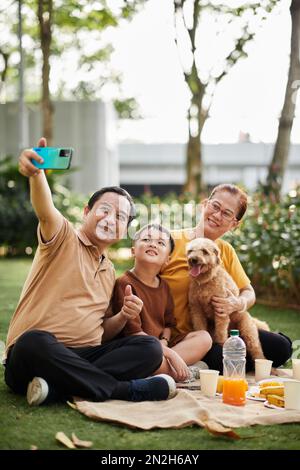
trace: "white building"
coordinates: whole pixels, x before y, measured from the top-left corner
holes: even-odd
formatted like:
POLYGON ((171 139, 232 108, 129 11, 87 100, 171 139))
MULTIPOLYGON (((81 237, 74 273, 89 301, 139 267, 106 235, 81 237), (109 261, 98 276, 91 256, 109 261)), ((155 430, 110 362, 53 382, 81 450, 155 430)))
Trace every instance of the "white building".
MULTIPOLYGON (((179 192, 185 181, 185 156, 186 146, 182 144, 167 144, 117 143, 116 127, 116 118, 112 105, 96 102, 54 102, 54 145, 58 146, 73 147, 75 151, 71 167, 77 171, 68 173, 67 179, 73 189, 86 194, 108 185, 122 185, 133 195, 141 194, 145 189, 149 189, 155 194, 164 194, 171 191, 179 192)), ((250 190, 255 189, 259 180, 264 181, 269 163, 272 157, 273 144, 257 144, 246 142, 232 144, 203 145, 204 181, 210 186, 225 182, 234 183, 242 183, 250 190)), ((12 154, 16 160, 19 153, 18 136, 18 103, 0 104, 0 158, 12 154)), ((284 191, 300 183, 300 145, 292 145, 290 149, 289 163, 284 180, 284 191)), ((31 105, 27 107, 28 124, 27 147, 35 146, 41 134, 41 114, 39 105, 31 105)))
MULTIPOLYGON (((120 183, 134 195, 140 194, 145 188, 150 190, 155 194, 163 194, 172 190, 179 191, 185 180, 185 156, 186 146, 182 144, 155 144, 128 143, 119 145, 120 171, 120 183)), ((210 187, 220 183, 241 183, 251 190, 255 189, 259 181, 265 181, 269 164, 271 160, 274 144, 252 143, 244 142, 233 144, 203 145, 204 179, 210 187)), ((285 192, 300 182, 300 145, 292 145, 290 149, 289 164, 285 175, 283 188, 285 192)))
MULTIPOLYGON (((89 102, 64 102, 53 102, 55 112, 54 116, 53 145, 60 147, 74 147, 74 153, 71 168, 77 170, 68 174, 67 179, 73 189, 79 192, 86 193, 93 192, 106 185, 119 185, 119 170, 118 151, 116 133, 116 117, 112 104, 106 104, 99 101, 89 102)), ((0 158, 11 154, 16 160, 20 152, 18 141, 18 103, 13 103, 0 104, 0 158)), ((27 105, 27 124, 28 134, 25 139, 25 146, 29 148, 37 145, 37 141, 42 134, 42 123, 40 105, 27 105)))

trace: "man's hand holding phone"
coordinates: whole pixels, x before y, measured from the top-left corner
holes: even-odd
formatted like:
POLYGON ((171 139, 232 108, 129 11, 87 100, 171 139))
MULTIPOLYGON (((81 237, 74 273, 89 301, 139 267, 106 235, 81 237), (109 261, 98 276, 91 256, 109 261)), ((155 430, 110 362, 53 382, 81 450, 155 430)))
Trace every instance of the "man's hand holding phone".
MULTIPOLYGON (((43 240, 46 242, 52 239, 59 230, 63 222, 63 218, 59 211, 55 207, 53 203, 52 196, 45 174, 32 163, 35 162, 43 163, 43 158, 31 149, 26 149, 21 154, 19 158, 19 170, 21 174, 29 178, 30 188, 30 197, 33 208, 40 223, 40 232, 43 240)), ((38 147, 46 147, 47 143, 45 138, 41 138, 38 142, 38 147)))
POLYGON ((27 149, 22 152, 19 158, 19 170, 21 174, 27 177, 32 177, 38 175, 41 169, 57 169, 64 170, 70 167, 71 160, 73 153, 73 148, 47 147, 47 142, 45 138, 41 138, 38 143, 38 146, 31 149, 27 149))
MULTIPOLYGON (((27 177, 31 177, 35 176, 39 174, 41 170, 37 169, 37 167, 31 162, 35 161, 41 164, 43 163, 43 158, 31 149, 27 149, 23 151, 22 152, 19 158, 19 170, 22 175, 27 177)), ((38 142, 38 146, 41 147, 46 147, 47 143, 46 139, 45 138, 41 138, 38 142)))

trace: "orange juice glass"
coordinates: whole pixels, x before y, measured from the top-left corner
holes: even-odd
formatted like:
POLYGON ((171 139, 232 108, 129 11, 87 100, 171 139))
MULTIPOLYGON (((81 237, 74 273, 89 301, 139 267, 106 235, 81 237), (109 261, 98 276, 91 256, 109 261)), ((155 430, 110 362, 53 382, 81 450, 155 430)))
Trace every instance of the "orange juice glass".
POLYGON ((237 378, 232 377, 228 378, 224 378, 223 385, 223 402, 227 404, 234 405, 238 406, 245 405, 246 401, 246 395, 247 383, 245 379, 239 377, 237 378))

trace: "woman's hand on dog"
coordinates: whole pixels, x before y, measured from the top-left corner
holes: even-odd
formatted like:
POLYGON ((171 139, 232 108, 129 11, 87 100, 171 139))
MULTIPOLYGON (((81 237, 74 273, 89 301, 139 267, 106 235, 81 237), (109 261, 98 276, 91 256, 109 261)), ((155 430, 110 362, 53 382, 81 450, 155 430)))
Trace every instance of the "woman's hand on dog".
POLYGON ((247 300, 241 297, 233 295, 229 289, 226 289, 227 296, 223 297, 213 296, 212 299, 212 304, 214 308, 215 314, 221 317, 229 316, 233 313, 238 311, 242 311, 246 310, 246 306, 247 300))

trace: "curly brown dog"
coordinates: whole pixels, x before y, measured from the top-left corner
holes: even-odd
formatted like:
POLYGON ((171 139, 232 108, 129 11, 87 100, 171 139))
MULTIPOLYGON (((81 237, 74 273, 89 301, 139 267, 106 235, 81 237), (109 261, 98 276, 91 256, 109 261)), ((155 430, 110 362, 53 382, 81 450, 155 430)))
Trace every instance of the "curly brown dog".
POLYGON ((187 244, 187 258, 191 280, 189 292, 189 309, 193 327, 194 330, 207 330, 211 334, 213 341, 223 345, 228 337, 228 330, 234 328, 239 329, 241 335, 245 341, 247 350, 253 359, 264 358, 264 356, 259 339, 257 327, 264 329, 269 329, 266 323, 253 318, 248 312, 233 312, 230 316, 222 317, 215 315, 211 300, 212 296, 226 297, 226 287, 234 296, 239 296, 239 289, 231 277, 221 265, 220 251, 217 245, 211 240, 204 238, 197 238, 187 244))

